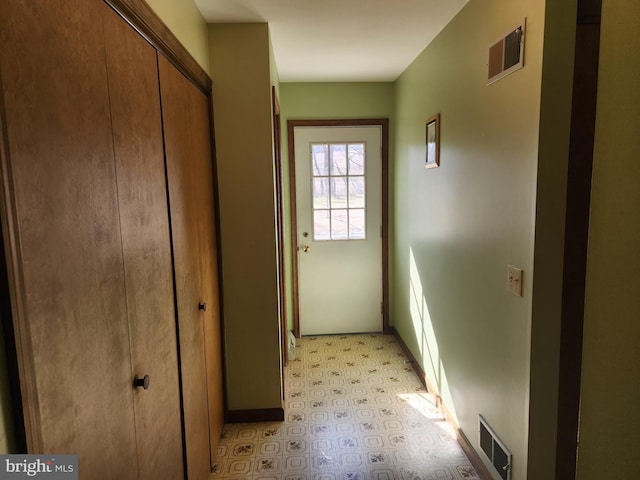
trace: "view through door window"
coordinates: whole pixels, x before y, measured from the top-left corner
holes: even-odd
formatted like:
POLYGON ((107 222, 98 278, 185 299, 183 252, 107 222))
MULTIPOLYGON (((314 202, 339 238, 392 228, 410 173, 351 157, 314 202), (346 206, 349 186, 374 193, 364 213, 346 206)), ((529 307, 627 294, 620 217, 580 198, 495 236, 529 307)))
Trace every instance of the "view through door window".
POLYGON ((365 143, 311 143, 311 158, 313 209, 313 240, 361 240, 366 238, 365 191, 365 143))

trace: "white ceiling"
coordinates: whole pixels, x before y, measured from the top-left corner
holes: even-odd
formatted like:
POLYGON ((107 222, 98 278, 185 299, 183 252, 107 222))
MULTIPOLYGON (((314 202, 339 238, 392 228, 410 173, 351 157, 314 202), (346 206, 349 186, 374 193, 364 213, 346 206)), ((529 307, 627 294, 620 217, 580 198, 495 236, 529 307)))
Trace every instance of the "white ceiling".
POLYGON ((194 0, 208 23, 243 23, 268 22, 278 70, 281 82, 336 81, 394 81, 469 0, 194 0))

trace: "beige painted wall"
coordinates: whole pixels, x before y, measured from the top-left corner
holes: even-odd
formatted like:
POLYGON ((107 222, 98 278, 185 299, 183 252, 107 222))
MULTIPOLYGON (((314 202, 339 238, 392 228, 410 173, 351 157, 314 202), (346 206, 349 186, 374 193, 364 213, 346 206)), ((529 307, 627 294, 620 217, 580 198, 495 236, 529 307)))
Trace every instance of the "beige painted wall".
MULTIPOLYGON (((275 94, 278 104, 280 104, 280 84, 277 66, 275 59, 275 53, 274 51, 270 33, 269 34, 269 58, 270 80, 270 90, 275 89, 275 94)), ((279 322, 286 322, 287 314, 287 305, 288 301, 286 299, 284 304, 281 304, 279 294, 278 303, 278 314, 279 322)), ((277 237, 277 260, 279 264, 287 261, 286 256, 281 259, 280 256, 280 252, 279 237, 277 237)), ((275 136, 272 144, 273 152, 274 168, 275 170, 275 136)), ((278 285, 280 285, 280 275, 286 276, 286 271, 281 273, 278 268, 278 285)), ((272 114, 272 124, 271 126, 273 134, 275 134, 275 126, 273 123, 273 112, 272 114)), ((286 229, 286 219, 281 219, 283 229, 286 229)), ((286 191, 286 185, 282 184, 282 188, 286 191)), ((274 176, 278 174, 274 169, 274 176)), ((274 103, 274 99, 272 99, 272 108, 274 103)), ((280 345, 282 345, 282 337, 280 340, 280 345)), ((284 376, 284 370, 280 373, 284 376)), ((281 153, 282 151, 282 144, 281 146, 281 153)), ((287 295, 285 292, 285 299, 287 295)))
MULTIPOLYGON (((391 118, 394 110, 394 83, 337 83, 282 83, 280 87, 282 114, 284 181, 286 187, 285 194, 285 217, 290 219, 290 211, 288 153, 287 120, 300 119, 374 118, 391 118)), ((291 252, 290 231, 287 224, 286 239, 287 237, 286 250, 287 268, 286 275, 288 299, 287 312, 287 322, 289 329, 293 329, 293 301, 291 289, 292 276, 291 271, 291 252)), ((393 138, 393 123, 391 120, 390 131, 390 137, 393 138)), ((390 148, 390 155, 394 150, 390 148)))
POLYGON ((146 0, 151 7, 205 71, 210 74, 209 65, 209 54, 208 31, 207 23, 205 21, 193 0, 146 0))
POLYGON ((273 49, 273 45, 271 40, 271 36, 269 33, 269 57, 270 79, 271 83, 270 86, 275 86, 276 90, 276 94, 279 95, 280 85, 277 66, 275 58, 275 54, 273 49))
POLYGON ((249 410, 281 407, 281 391, 276 246, 271 90, 271 81, 268 28, 266 24, 217 24, 209 26, 210 63, 213 73, 214 114, 220 215, 227 394, 228 410, 249 410))
POLYGON ((478 414, 482 414, 514 455, 512 480, 526 479, 529 414, 529 366, 536 195, 545 4, 543 0, 472 0, 396 81, 396 148, 393 192, 395 197, 394 300, 393 323, 426 372, 473 446, 478 449, 478 414), (488 44, 526 18, 525 68, 486 87, 486 61, 488 44), (425 120, 436 113, 441 113, 441 167, 425 171, 425 120), (518 298, 505 290, 508 263, 524 270, 524 296, 518 298))
POLYGON ((578 480, 634 478, 638 476, 638 453, 640 449, 640 388, 637 383, 640 376, 640 209, 640 67, 640 37, 637 31, 640 20, 640 3, 623 0, 605 0, 603 4, 595 148, 592 190, 584 339, 578 480))

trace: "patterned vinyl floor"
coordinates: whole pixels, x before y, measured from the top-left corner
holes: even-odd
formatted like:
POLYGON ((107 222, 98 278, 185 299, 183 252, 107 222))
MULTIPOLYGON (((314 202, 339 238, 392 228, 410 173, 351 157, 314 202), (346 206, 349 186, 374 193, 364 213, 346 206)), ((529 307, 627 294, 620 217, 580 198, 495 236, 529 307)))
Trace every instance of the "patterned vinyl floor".
POLYGON ((211 479, 354 480, 477 480, 478 476, 456 440, 452 430, 443 420, 431 395, 426 392, 393 336, 385 335, 347 335, 306 337, 298 340, 295 359, 286 368, 285 422, 225 425, 211 479))

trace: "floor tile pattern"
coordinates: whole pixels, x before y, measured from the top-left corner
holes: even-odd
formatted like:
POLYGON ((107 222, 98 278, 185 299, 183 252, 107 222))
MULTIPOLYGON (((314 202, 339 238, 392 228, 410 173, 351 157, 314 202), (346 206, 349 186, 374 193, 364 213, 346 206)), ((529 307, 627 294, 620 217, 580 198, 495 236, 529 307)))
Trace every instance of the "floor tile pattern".
POLYGON ((432 396, 426 392, 394 337, 380 334, 306 337, 298 340, 296 359, 286 367, 285 422, 225 425, 222 438, 218 448, 211 479, 327 480, 478 480, 478 476, 456 440, 451 428, 442 418, 432 396))

